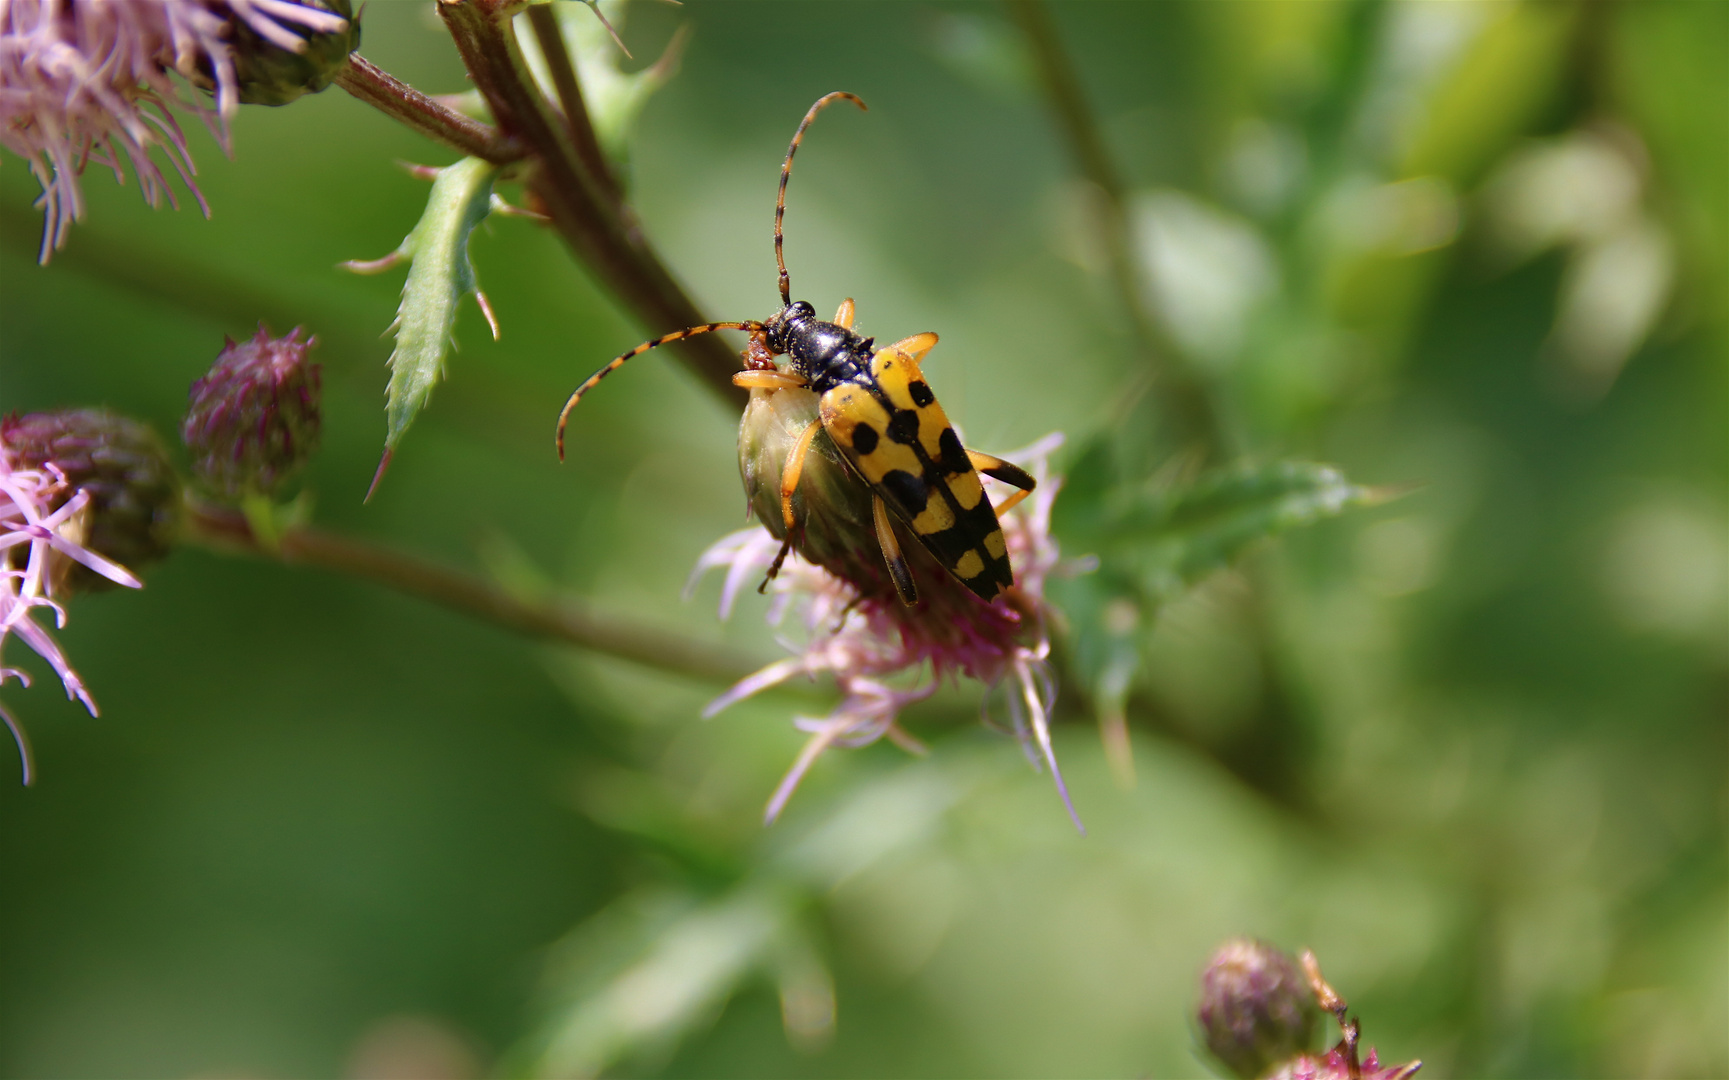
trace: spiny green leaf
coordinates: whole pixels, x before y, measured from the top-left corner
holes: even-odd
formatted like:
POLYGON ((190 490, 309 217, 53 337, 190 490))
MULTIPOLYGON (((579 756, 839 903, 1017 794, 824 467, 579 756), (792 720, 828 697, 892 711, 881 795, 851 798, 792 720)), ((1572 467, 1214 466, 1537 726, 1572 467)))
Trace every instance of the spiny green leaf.
POLYGON ((1050 586, 1069 621, 1072 661, 1101 710, 1121 710, 1139 666, 1143 643, 1158 608, 1213 571, 1227 565, 1253 543, 1386 498, 1387 492, 1350 483, 1336 467, 1303 462, 1234 466, 1209 472, 1187 483, 1153 483, 1125 489, 1110 482, 1117 472, 1108 444, 1101 440, 1083 453, 1082 464, 1058 505, 1056 528, 1068 549, 1099 556, 1098 571, 1050 586))
POLYGON ((376 272, 409 260, 410 265, 393 329, 396 345, 389 360, 391 376, 387 392, 387 460, 440 379, 460 298, 474 291, 485 309, 468 255, 468 244, 472 231, 489 213, 497 166, 476 158, 467 158, 439 171, 422 217, 393 254, 374 262, 344 264, 356 272, 376 272))
POLYGON ((1376 492, 1351 483, 1332 466, 1301 462, 1283 462, 1262 466, 1238 466, 1204 475, 1192 484, 1147 492, 1126 501, 1104 520, 1104 556, 1136 574, 1150 593, 1163 599, 1182 590, 1203 574, 1223 566, 1251 543, 1335 515, 1350 507, 1376 501, 1376 492))

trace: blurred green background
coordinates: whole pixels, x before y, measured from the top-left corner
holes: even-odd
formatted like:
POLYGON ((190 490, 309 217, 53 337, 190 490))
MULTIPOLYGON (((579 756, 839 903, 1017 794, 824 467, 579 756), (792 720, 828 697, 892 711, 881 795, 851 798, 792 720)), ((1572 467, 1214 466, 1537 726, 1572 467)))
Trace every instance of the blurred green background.
MULTIPOLYGON (((1150 306, 1213 392, 1241 455, 1333 461, 1358 482, 1416 486, 1413 494, 1262 547, 1149 620, 1131 719, 1137 782, 1118 784, 1087 714, 1064 714, 1057 749, 1090 835, 1081 839, 1013 742, 971 722, 977 688, 964 688, 909 718, 934 751, 918 761, 887 745, 825 756, 778 825, 764 831, 760 808, 804 738, 788 721, 823 699, 767 696, 704 723, 697 713, 721 687, 534 643, 361 582, 187 547, 150 573, 145 590, 80 598, 61 638, 104 709, 94 721, 61 699, 51 675, 5 699, 33 733, 42 778, 33 790, 1 785, 0 1068, 12 1076, 455 1076, 582 1069, 662 1076, 1194 1076, 1194 980, 1212 947, 1233 933, 1314 948, 1386 1059, 1424 1058, 1431 1076, 1729 1075, 1729 881, 1724 830, 1729 668, 1725 235, 1729 201, 1729 5, 1393 3, 1061 4, 1052 13, 1122 175, 1150 306)), ((698 552, 740 523, 734 416, 667 357, 646 356, 583 406, 561 469, 549 438, 559 403, 579 377, 644 335, 549 232, 498 219, 476 233, 472 256, 505 331, 496 344, 466 303, 449 372, 371 505, 360 504, 383 440, 384 363, 400 277, 351 278, 333 264, 388 252, 417 219, 426 189, 394 164, 453 159, 335 90, 282 109, 243 109, 230 161, 199 131, 194 148, 213 215, 151 211, 92 169, 89 218, 50 267, 34 266, 33 179, 15 158, 0 169, 0 406, 11 412, 103 403, 175 431, 187 388, 230 335, 302 323, 323 339, 326 444, 309 480, 321 524, 518 580, 529 566, 602 609, 775 657, 759 599, 719 626, 714 581, 679 599, 698 552)), ((795 292, 825 310, 854 295, 867 334, 942 333, 926 368, 971 445, 1002 452, 1059 429, 1082 445, 1143 375, 1088 223, 1089 200, 1004 8, 923 3, 630 5, 624 38, 644 66, 684 23, 694 31, 681 69, 630 129, 628 180, 648 234, 711 318, 764 318, 775 302, 769 228, 776 168, 798 116, 823 91, 855 90, 872 110, 828 114, 806 141, 786 220, 795 292)), ((464 73, 429 4, 374 0, 366 9, 364 53, 429 93, 462 90, 464 73)))

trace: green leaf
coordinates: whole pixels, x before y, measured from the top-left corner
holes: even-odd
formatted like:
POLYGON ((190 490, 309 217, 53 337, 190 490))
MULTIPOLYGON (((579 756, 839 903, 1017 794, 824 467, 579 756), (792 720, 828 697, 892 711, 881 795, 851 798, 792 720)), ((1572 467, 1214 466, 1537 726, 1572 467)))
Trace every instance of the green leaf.
POLYGON ((387 392, 386 462, 441 377, 459 301, 467 293, 474 292, 497 337, 497 328, 483 294, 479 292, 467 247, 473 229, 489 214, 497 166, 476 158, 467 158, 439 171, 422 217, 393 254, 372 262, 344 264, 346 268, 363 273, 379 272, 407 260, 411 263, 402 294, 402 301, 391 329, 395 334, 395 347, 389 361, 391 376, 387 392))
POLYGON ((1207 575, 1225 566, 1255 543, 1388 497, 1389 492, 1352 483, 1335 467, 1304 462, 1233 466, 1206 473, 1191 482, 1152 483, 1125 488, 1112 482, 1118 471, 1109 445, 1103 440, 1086 449, 1058 506, 1054 526, 1068 550, 1097 556, 1100 564, 1094 573, 1050 583, 1055 599, 1069 620, 1072 661, 1101 712, 1121 712, 1139 667, 1144 642, 1158 609, 1207 575))
POLYGON ((1103 556, 1137 578, 1148 596, 1162 600, 1177 595, 1201 576, 1222 567, 1253 542, 1336 515, 1353 506, 1365 505, 1381 497, 1374 491, 1351 483, 1332 466, 1301 462, 1282 462, 1263 466, 1237 466, 1209 473, 1188 485, 1144 492, 1126 501, 1104 520, 1103 556))
POLYGON ((730 853, 728 839, 690 816, 668 789, 645 776, 595 770, 582 785, 582 806, 597 823, 637 836, 656 834, 651 849, 664 853, 706 845, 709 855, 694 861, 676 857, 661 864, 681 880, 639 887, 583 923, 552 948, 546 978, 551 997, 546 1024, 506 1056, 501 1073, 512 1076, 589 1076, 666 1054, 683 1039, 705 1027, 741 986, 754 979, 773 982, 779 991, 787 1037, 803 1050, 815 1049, 832 1035, 835 1006, 832 977, 823 959, 811 910, 843 883, 882 864, 893 864, 929 850, 947 834, 952 813, 997 767, 995 757, 952 757, 911 762, 842 791, 822 812, 755 837, 730 853), (734 863, 728 881, 699 867, 734 863))
POLYGON ((786 950, 789 932, 797 925, 799 896, 783 887, 768 883, 746 886, 712 900, 684 890, 644 889, 625 897, 581 927, 555 948, 554 977, 568 995, 543 1035, 542 1047, 509 1071, 534 1076, 594 1076, 624 1059, 669 1048, 690 1032, 706 1025, 743 980, 757 972, 773 971, 786 950))

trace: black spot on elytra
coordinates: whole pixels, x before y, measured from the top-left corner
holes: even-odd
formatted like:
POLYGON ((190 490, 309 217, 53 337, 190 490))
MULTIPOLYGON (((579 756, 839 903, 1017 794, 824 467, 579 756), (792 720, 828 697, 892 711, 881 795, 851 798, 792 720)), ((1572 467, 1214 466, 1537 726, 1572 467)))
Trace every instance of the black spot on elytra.
POLYGON ((969 472, 972 468, 970 460, 953 428, 945 428, 938 440, 940 464, 944 471, 950 474, 969 472))
POLYGON ((925 508, 928 496, 928 489, 924 479, 904 470, 891 470, 881 480, 882 485, 902 508, 915 516, 925 508))
POLYGON ((908 387, 909 393, 915 404, 921 408, 931 405, 935 400, 934 394, 923 380, 910 382, 908 387))
POLYGON ((852 447, 859 455, 870 455, 876 448, 879 441, 879 436, 876 430, 867 422, 859 422, 854 429, 852 436, 852 447))
POLYGON ((912 445, 917 441, 919 429, 919 416, 915 410, 897 410, 887 424, 887 435, 891 440, 904 445, 912 445))
POLYGON ((998 530, 1000 526, 994 510, 988 498, 981 498, 971 510, 963 512, 962 520, 969 524, 969 530, 975 538, 981 539, 998 530))

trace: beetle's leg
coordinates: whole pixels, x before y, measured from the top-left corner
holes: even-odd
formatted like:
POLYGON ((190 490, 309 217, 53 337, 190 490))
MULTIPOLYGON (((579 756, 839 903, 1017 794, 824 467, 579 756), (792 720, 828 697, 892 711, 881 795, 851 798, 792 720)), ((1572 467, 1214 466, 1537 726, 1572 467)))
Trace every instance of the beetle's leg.
POLYGON ((732 377, 734 385, 749 389, 785 389, 800 388, 807 385, 807 381, 798 375, 772 370, 751 369, 735 373, 732 377))
POLYGON ((974 468, 980 472, 1020 489, 994 508, 999 517, 1024 499, 1036 486, 1036 479, 1017 466, 993 455, 968 449, 967 454, 974 468))
POLYGON ((784 540, 774 560, 768 570, 763 581, 759 584, 758 593, 765 594, 767 586, 778 574, 785 560, 791 549, 791 539, 784 540))
POLYGON ((788 456, 781 478, 781 499, 786 535, 781 547, 758 589, 758 593, 765 593, 767 586, 778 574, 792 547, 792 539, 796 526, 792 503, 802 472, 803 463, 812 439, 821 426, 820 420, 811 422, 801 434, 788 456))
POLYGON ((793 498, 801 477, 803 465, 812 439, 821 428, 821 420, 813 420, 800 435, 787 457, 781 478, 780 493, 785 526, 789 540, 795 527, 795 520, 793 508, 793 498))
POLYGON ((911 607, 918 602, 917 588, 894 535, 890 518, 882 497, 873 493, 873 514, 876 533, 897 592, 903 603, 911 607))
POLYGON ((889 347, 905 354, 916 363, 920 362, 925 355, 938 341, 938 335, 933 332, 925 332, 902 339, 889 347))
POLYGON ((843 300, 838 309, 833 323, 844 329, 851 329, 854 320, 855 306, 853 299, 849 297, 843 300))

